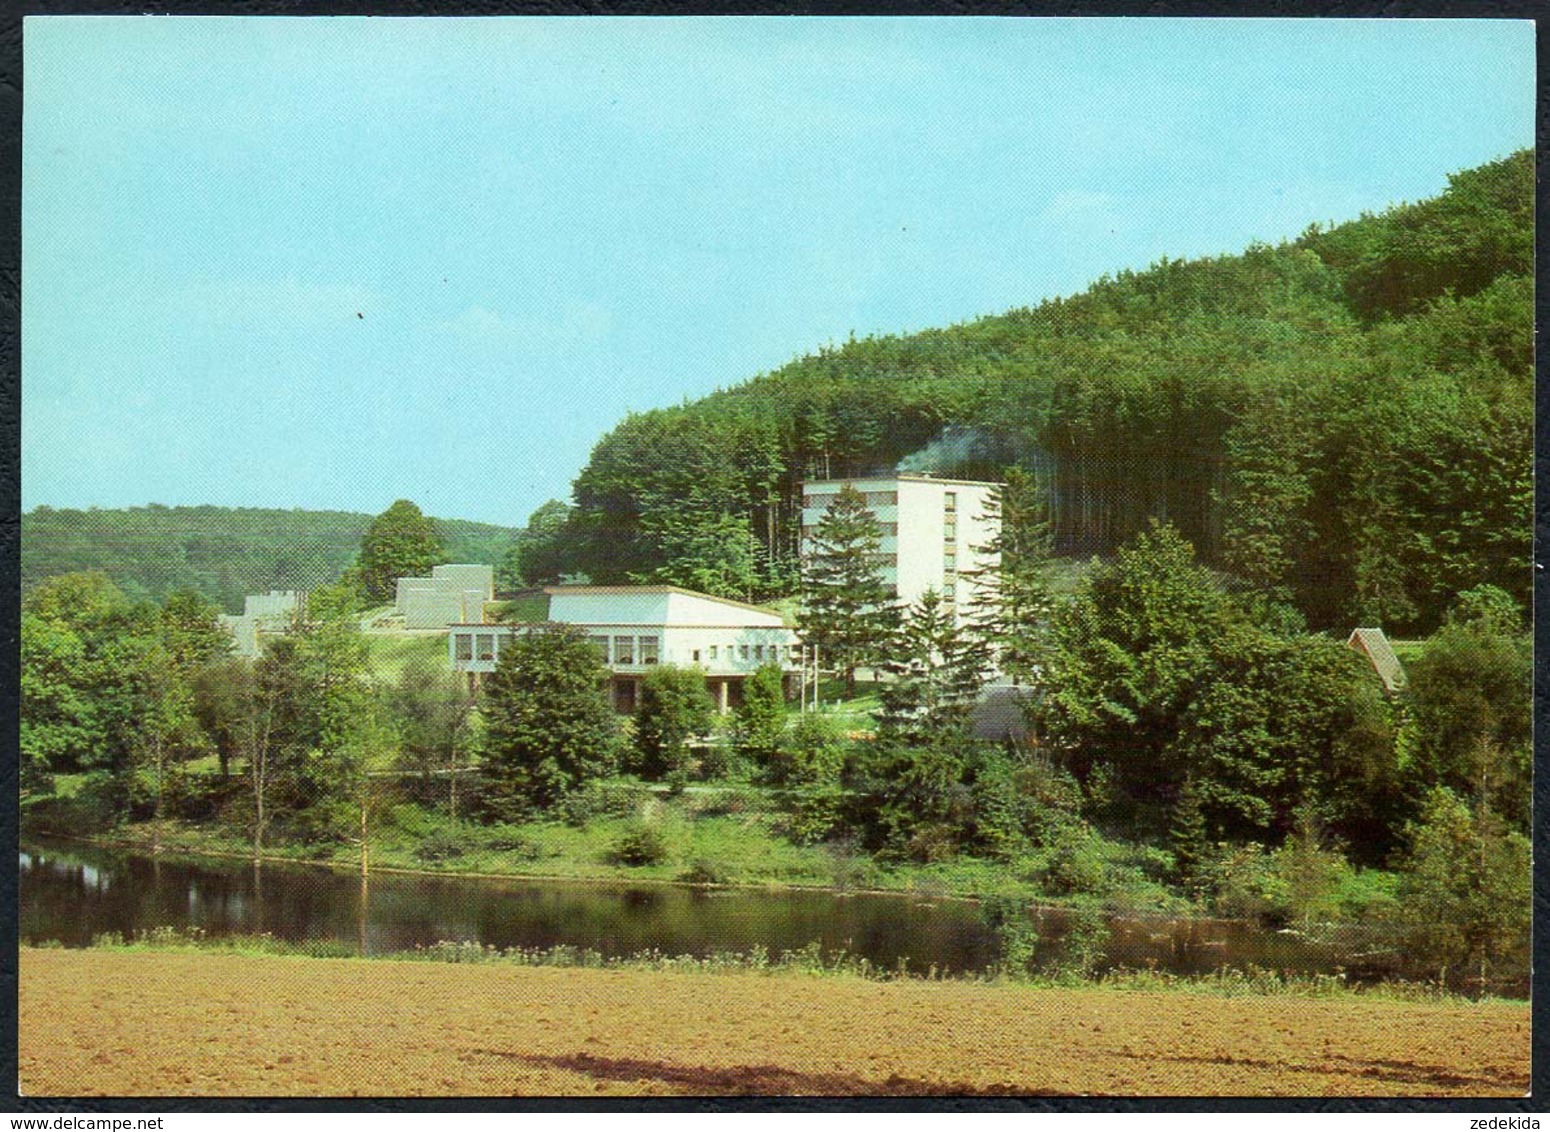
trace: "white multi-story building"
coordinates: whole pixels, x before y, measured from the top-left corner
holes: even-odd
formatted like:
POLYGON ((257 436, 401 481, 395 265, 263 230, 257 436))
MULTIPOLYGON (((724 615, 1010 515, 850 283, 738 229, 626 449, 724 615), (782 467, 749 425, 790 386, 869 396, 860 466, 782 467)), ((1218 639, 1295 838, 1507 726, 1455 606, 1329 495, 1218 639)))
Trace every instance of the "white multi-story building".
POLYGON ((455 671, 479 674, 494 671, 503 641, 544 621, 579 626, 599 649, 612 674, 615 704, 621 711, 634 709, 640 680, 648 668, 662 663, 703 669, 710 689, 722 711, 740 697, 742 680, 762 665, 777 662, 790 679, 801 668, 797 637, 776 612, 760 607, 668 585, 624 586, 555 585, 522 596, 528 620, 519 624, 489 623, 455 624, 449 628, 449 658, 455 671))
POLYGON ((880 573, 901 603, 914 604, 929 588, 937 591, 960 620, 974 601, 973 572, 995 567, 995 557, 982 552, 999 531, 999 521, 987 514, 987 503, 1001 486, 990 482, 947 479, 915 474, 897 474, 889 476, 810 481, 803 484, 802 549, 804 559, 811 551, 818 524, 835 497, 847 485, 863 494, 882 531, 880 573))

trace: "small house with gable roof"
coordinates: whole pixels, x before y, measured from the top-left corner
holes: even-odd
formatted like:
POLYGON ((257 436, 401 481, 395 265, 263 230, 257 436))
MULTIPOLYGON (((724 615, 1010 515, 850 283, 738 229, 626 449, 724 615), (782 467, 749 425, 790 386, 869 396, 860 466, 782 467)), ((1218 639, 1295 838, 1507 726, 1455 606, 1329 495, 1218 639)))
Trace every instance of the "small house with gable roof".
POLYGON ((1375 670, 1387 693, 1394 694, 1406 686, 1406 675, 1399 659, 1382 630, 1378 628, 1355 628, 1347 641, 1348 646, 1365 657, 1375 670))

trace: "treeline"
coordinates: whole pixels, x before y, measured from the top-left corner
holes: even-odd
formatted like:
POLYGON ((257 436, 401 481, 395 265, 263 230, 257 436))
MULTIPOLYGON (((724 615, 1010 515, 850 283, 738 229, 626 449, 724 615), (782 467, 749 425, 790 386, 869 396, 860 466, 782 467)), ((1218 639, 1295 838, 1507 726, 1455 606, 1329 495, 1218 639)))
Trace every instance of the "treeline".
POLYGON ((895 469, 998 479, 1012 465, 1038 474, 1047 485, 1057 553, 1107 554, 1153 519, 1172 523, 1212 565, 1293 602, 1316 628, 1380 623, 1392 632, 1425 633, 1439 625, 1451 595, 1481 584, 1497 585, 1527 607, 1531 518, 1533 161, 1528 151, 1454 176, 1442 196, 1231 256, 1172 262, 1100 280, 1082 294, 936 331, 851 340, 690 404, 631 415, 600 441, 576 482, 560 568, 607 582, 663 579, 735 597, 786 595, 796 588, 802 480, 895 469))
MULTIPOLYGON (((75 510, 41 506, 22 516, 21 573, 24 594, 49 577, 80 571, 99 570, 131 599, 158 601, 179 590, 192 590, 229 613, 241 612, 244 595, 276 589, 310 589, 336 581, 354 561, 374 516, 347 512, 214 507, 168 507, 153 504, 143 508, 75 510)), ((519 535, 515 529, 462 520, 437 519, 446 561, 500 564, 519 535)))

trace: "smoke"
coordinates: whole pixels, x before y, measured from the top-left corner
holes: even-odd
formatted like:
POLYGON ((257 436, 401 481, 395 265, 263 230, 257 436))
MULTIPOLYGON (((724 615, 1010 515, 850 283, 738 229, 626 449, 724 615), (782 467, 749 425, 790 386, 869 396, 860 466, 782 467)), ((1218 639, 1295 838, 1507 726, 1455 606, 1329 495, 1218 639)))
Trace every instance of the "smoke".
POLYGON ((898 462, 895 470, 899 473, 926 474, 948 476, 973 473, 984 474, 987 469, 1003 466, 1016 460, 1016 455, 1012 445, 978 428, 961 425, 947 425, 938 436, 923 448, 906 456, 898 462))

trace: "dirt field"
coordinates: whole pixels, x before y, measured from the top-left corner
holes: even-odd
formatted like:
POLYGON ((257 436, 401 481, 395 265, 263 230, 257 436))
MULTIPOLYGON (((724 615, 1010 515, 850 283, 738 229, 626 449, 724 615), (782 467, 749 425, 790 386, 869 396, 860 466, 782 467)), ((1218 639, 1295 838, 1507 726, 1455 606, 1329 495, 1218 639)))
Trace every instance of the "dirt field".
POLYGON ((795 976, 697 975, 221 955, 22 950, 20 965, 20 1079, 24 1095, 173 1095, 1034 1094, 1457 1096, 1522 1095, 1529 1080, 1529 1013, 1527 1005, 1454 1006, 1014 988, 957 983, 883 983, 795 976))

